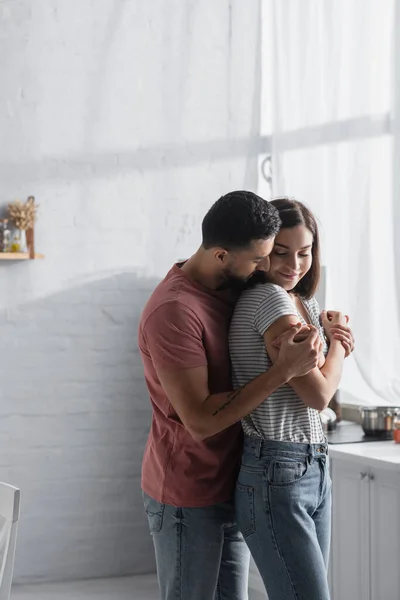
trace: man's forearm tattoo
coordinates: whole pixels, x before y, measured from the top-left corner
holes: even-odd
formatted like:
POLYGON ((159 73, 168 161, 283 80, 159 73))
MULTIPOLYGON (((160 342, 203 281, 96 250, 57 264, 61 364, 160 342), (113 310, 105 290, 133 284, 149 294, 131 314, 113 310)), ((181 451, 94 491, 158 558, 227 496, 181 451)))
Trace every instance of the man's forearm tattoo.
POLYGON ((212 412, 212 416, 216 416, 217 414, 223 410, 233 402, 240 394, 244 388, 246 386, 243 386, 231 392, 227 395, 227 399, 213 414, 212 412))

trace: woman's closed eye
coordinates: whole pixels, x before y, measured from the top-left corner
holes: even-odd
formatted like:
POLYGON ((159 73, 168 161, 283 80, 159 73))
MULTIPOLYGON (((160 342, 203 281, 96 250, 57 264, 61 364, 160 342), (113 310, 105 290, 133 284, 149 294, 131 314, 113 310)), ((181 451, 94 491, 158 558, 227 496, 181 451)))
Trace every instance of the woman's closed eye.
MULTIPOLYGON (((279 252, 275 250, 274 253, 277 256, 285 256, 288 254, 285 252, 279 252)), ((298 256, 301 257, 306 257, 304 258, 311 256, 311 254, 309 253, 299 253, 298 256)))

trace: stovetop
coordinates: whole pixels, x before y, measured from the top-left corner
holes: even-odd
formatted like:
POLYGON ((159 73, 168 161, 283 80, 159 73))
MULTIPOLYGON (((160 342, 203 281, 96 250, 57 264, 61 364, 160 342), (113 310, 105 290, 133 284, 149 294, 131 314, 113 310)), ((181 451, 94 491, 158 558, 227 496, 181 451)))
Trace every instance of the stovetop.
POLYGON ((348 421, 341 421, 337 425, 335 430, 326 433, 329 444, 337 444, 358 443, 365 442, 382 441, 392 439, 392 433, 386 434, 379 436, 366 436, 363 431, 360 424, 348 421))

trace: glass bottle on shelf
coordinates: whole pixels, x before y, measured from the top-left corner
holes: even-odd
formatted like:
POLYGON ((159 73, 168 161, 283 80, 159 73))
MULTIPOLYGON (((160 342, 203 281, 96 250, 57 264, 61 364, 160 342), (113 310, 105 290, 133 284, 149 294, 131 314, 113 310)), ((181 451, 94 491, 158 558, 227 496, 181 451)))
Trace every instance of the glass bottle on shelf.
POLYGON ((5 227, 3 218, 0 221, 0 252, 3 252, 4 250, 4 227, 5 227))
POLYGON ((0 252, 10 252, 11 248, 11 232, 9 228, 8 227, 8 219, 1 219, 0 222, 0 252))

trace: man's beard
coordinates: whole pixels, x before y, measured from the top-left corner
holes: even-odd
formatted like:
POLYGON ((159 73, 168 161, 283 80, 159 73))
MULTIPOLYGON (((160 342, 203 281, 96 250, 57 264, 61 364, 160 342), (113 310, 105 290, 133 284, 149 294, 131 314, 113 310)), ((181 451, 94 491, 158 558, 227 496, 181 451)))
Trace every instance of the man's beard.
POLYGON ((267 280, 264 272, 260 271, 255 271, 249 276, 245 277, 236 275, 227 267, 222 274, 223 279, 218 289, 222 290, 225 289, 231 289, 237 291, 241 291, 258 283, 265 283, 267 280))
POLYGON ((243 289, 247 289, 254 286, 258 284, 262 284, 270 282, 269 281, 267 273, 264 271, 256 270, 246 281, 243 289))

